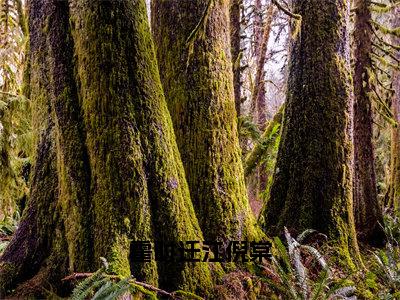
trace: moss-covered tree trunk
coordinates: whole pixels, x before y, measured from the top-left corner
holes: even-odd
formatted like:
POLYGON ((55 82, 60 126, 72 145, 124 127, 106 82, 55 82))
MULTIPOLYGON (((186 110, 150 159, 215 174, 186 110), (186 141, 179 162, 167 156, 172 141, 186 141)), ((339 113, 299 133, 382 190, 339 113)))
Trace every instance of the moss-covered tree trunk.
POLYGON ((233 72, 234 92, 235 103, 236 113, 239 118, 241 111, 241 55, 241 10, 242 0, 230 0, 230 20, 231 28, 230 26, 231 46, 232 68, 233 72))
POLYGON ((322 6, 319 0, 295 0, 293 4, 293 11, 302 16, 301 31, 293 43, 289 68, 287 99, 281 139, 270 196, 263 214, 264 228, 269 234, 281 234, 284 226, 295 232, 311 228, 327 234, 341 246, 343 257, 350 261, 351 249, 358 256, 353 213, 352 196, 352 175, 351 160, 352 156, 351 137, 351 81, 349 69, 349 39, 348 34, 349 0, 325 0, 322 6))
POLYGON ((243 239, 254 234, 254 221, 247 199, 237 131, 236 113, 234 100, 230 40, 229 9, 230 0, 198 0, 190 1, 168 0, 154 0, 152 8, 152 20, 161 78, 164 88, 166 98, 171 115, 195 210, 205 237, 212 240, 243 239))
MULTIPOLYGON (((399 210, 400 206, 400 126, 392 127, 391 140, 391 174, 389 186, 388 200, 388 206, 397 211, 399 210)), ((393 70, 392 80, 393 84, 394 94, 392 100, 392 109, 393 115, 397 123, 400 124, 400 70, 393 70)), ((400 7, 397 7, 393 9, 391 25, 392 28, 396 28, 400 27, 400 7)), ((399 46, 400 44, 400 38, 392 34, 392 39, 391 44, 399 46)), ((397 52, 396 57, 400 60, 400 52, 397 52)))
POLYGON ((130 240, 186 241, 203 239, 191 201, 170 118, 162 90, 146 12, 145 1, 120 1, 88 0, 52 1, 30 0, 29 5, 30 52, 30 84, 31 98, 34 104, 34 126, 37 145, 30 200, 17 232, 0 260, 0 296, 16 287, 19 294, 40 294, 43 288, 60 290, 62 277, 72 272, 93 271, 99 267, 99 258, 104 257, 110 262, 110 271, 123 275, 133 274, 136 278, 172 290, 180 288, 204 294, 211 285, 210 271, 205 265, 184 263, 135 263, 130 260, 130 240))
POLYGON ((368 70, 372 69, 372 61, 370 56, 372 51, 372 37, 373 33, 371 23, 371 16, 370 5, 368 1, 360 0, 356 0, 354 4, 356 8, 355 15, 355 26, 354 35, 355 51, 354 55, 355 59, 354 82, 354 108, 353 112, 354 118, 354 177, 353 188, 354 212, 357 235, 360 240, 378 245, 383 243, 384 233, 381 226, 383 220, 381 207, 378 201, 377 194, 373 140, 373 115, 371 99, 368 94, 372 92, 371 88, 368 70))

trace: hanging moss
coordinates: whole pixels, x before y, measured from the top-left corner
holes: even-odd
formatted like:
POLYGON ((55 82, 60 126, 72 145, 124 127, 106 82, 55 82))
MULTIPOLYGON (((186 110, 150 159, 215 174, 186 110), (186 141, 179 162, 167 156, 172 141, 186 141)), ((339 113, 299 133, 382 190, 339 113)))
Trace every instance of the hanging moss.
POLYGON ((374 26, 376 28, 382 32, 384 34, 388 34, 393 35, 399 37, 400 37, 400 27, 390 28, 386 27, 383 25, 373 20, 371 22, 374 26))

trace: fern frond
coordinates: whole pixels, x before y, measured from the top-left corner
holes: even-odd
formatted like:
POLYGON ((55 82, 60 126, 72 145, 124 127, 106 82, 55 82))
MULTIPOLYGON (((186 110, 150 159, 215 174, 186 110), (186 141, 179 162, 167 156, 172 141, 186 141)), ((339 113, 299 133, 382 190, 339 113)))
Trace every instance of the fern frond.
POLYGON ((104 268, 102 268, 97 271, 91 276, 82 281, 79 285, 75 287, 71 296, 71 300, 85 300, 89 294, 95 290, 95 288, 97 288, 106 284, 107 284, 108 280, 108 279, 104 277, 104 268))

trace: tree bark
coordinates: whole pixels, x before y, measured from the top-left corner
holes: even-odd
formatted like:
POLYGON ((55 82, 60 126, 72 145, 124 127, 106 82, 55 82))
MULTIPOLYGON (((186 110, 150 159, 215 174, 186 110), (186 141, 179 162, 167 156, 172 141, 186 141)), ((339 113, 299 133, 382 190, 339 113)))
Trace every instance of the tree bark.
POLYGON ((372 68, 372 62, 370 57, 372 50, 372 38, 373 32, 370 24, 371 18, 370 4, 366 1, 362 0, 356 0, 354 40, 355 44, 354 95, 354 163, 354 179, 353 188, 354 210, 356 229, 359 240, 370 243, 374 245, 382 245, 384 238, 384 233, 381 225, 383 221, 382 209, 378 201, 377 194, 373 140, 373 117, 372 104, 369 95, 371 91, 370 81, 368 70, 372 68))
POLYGON ((121 1, 87 0, 53 1, 31 0, 29 4, 30 52, 30 88, 34 112, 34 129, 37 145, 30 200, 22 218, 21 224, 0 260, 0 296, 18 286, 21 294, 41 294, 44 288, 61 292, 61 278, 73 272, 92 271, 99 267, 99 257, 105 257, 110 265, 110 271, 125 276, 132 273, 135 278, 170 290, 183 289, 205 295, 211 286, 210 270, 205 265, 185 263, 136 263, 131 261, 130 240, 178 242, 203 239, 190 197, 173 131, 172 123, 161 87, 152 39, 148 25, 145 1, 121 1))
POLYGON ((266 13, 266 17, 265 24, 262 30, 262 37, 258 46, 257 57, 257 63, 256 74, 255 79, 254 90, 252 94, 252 100, 255 104, 256 110, 256 115, 255 119, 261 131, 264 131, 266 126, 266 111, 267 107, 266 102, 265 75, 264 69, 266 61, 268 43, 272 27, 272 23, 276 15, 277 10, 274 4, 270 4, 266 13))
POLYGON ((233 82, 230 45, 229 0, 203 0, 185 1, 171 0, 167 1, 153 0, 152 18, 161 78, 169 108, 173 121, 178 144, 184 165, 195 210, 205 237, 211 240, 222 240, 250 238, 256 236, 256 230, 246 194, 241 156, 237 132, 237 125, 233 89, 233 82), (194 37, 191 41, 187 43, 188 37, 194 37), (196 35, 194 29, 199 28, 196 35))
MULTIPOLYGON (((396 126, 398 127, 393 127, 391 131, 391 173, 389 187, 389 191, 388 195, 389 197, 388 206, 396 211, 400 210, 400 125, 396 126)), ((392 78, 394 93, 392 100, 392 107, 393 115, 397 123, 400 124, 400 71, 395 69, 394 68, 392 78)), ((397 6, 393 11, 391 25, 392 28, 396 28, 400 27, 400 7, 397 6)), ((392 39, 391 44, 399 46, 400 44, 400 38, 392 34, 392 39)), ((400 60, 400 53, 398 50, 396 56, 400 60)))
POLYGON ((230 21, 231 47, 232 67, 233 73, 234 91, 235 105, 237 117, 239 117, 241 113, 241 58, 241 16, 240 9, 242 0, 231 0, 230 7, 230 21))
POLYGON ((322 6, 319 0, 295 0, 293 4, 293 12, 301 15, 302 19, 300 35, 293 42, 289 68, 287 99, 281 139, 270 196, 261 220, 267 233, 274 235, 282 233, 284 226, 297 233, 310 228, 329 235, 339 246, 342 258, 352 265, 352 258, 359 262, 359 254, 355 231, 352 200, 352 153, 351 140, 352 136, 351 111, 351 97, 352 93, 349 68, 350 62, 348 28, 350 6, 347 0, 326 0, 322 6))

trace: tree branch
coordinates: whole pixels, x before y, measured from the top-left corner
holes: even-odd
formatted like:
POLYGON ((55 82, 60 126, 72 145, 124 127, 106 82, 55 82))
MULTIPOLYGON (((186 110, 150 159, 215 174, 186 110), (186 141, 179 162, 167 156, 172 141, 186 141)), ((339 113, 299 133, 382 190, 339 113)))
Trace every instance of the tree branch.
POLYGON ((297 14, 294 13, 290 11, 284 7, 276 0, 271 0, 273 4, 277 6, 277 8, 283 12, 290 17, 300 21, 302 19, 301 15, 297 14))

